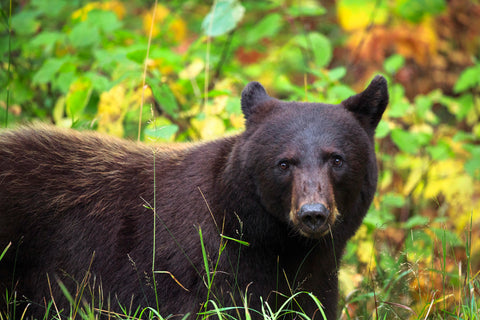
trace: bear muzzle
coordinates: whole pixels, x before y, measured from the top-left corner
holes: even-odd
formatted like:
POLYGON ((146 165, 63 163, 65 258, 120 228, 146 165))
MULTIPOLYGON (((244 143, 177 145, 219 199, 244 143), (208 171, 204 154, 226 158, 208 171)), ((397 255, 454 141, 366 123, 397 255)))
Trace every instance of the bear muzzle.
POLYGON ((308 203, 301 206, 297 213, 297 227, 302 235, 312 238, 318 238, 324 235, 329 232, 330 228, 334 222, 337 215, 336 209, 330 211, 323 203, 308 203))

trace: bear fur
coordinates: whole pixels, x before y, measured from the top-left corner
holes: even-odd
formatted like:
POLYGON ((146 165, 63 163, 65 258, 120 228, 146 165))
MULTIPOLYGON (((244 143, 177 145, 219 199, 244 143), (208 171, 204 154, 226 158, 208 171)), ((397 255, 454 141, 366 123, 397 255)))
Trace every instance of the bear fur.
MULTIPOLYGON (((374 133, 388 102, 387 84, 383 77, 377 76, 364 91, 336 105, 281 101, 270 97, 258 82, 249 83, 242 92, 241 107, 246 120, 246 130, 241 134, 209 142, 184 146, 155 146, 116 139, 102 135, 37 125, 2 131, 0 135, 0 252, 11 243, 6 255, 0 262, 0 312, 11 312, 15 306, 19 315, 28 301, 27 313, 41 318, 53 297, 55 304, 50 306, 50 314, 70 315, 74 313, 61 287, 65 288, 81 309, 86 302, 104 311, 136 310, 137 306, 157 308, 162 316, 192 314, 212 308, 212 301, 221 306, 239 306, 240 315, 245 315, 243 299, 247 299, 251 317, 257 317, 263 299, 273 309, 278 308, 284 300, 283 296, 302 291, 311 292, 320 300, 328 320, 336 319, 338 289, 337 273, 347 240, 353 236, 371 204, 377 184, 377 168, 374 150, 374 133), (4 301, 15 295, 18 306, 4 301)), ((318 305, 306 294, 300 294, 295 299, 307 315, 322 319, 318 305)), ((290 309, 297 309, 297 303, 291 303, 290 309)))

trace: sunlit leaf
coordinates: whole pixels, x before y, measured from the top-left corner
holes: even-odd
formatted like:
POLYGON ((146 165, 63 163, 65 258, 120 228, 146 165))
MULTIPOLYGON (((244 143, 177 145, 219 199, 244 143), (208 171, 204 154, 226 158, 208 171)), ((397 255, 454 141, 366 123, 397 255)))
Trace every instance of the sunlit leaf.
POLYGON ((319 16, 325 14, 327 10, 317 1, 312 0, 304 1, 306 0, 298 2, 294 2, 290 5, 289 5, 287 10, 290 15, 294 17, 305 16, 319 16))
POLYGON ((393 141, 399 148, 401 150, 408 153, 412 154, 416 154, 418 152, 420 145, 415 135, 409 132, 402 129, 393 129, 391 133, 391 136, 393 141))
POLYGON ((147 140, 151 140, 156 142, 161 141, 173 141, 175 136, 179 129, 178 125, 174 124, 169 120, 164 117, 159 117, 152 121, 148 125, 144 130, 144 135, 147 140))
POLYGON ((446 9, 446 4, 445 0, 396 0, 396 12, 402 17, 414 22, 418 23, 425 15, 430 14, 438 14, 442 12, 446 9))
POLYGON ((90 97, 93 87, 91 82, 89 78, 85 77, 80 77, 75 80, 70 86, 69 92, 66 97, 66 113, 70 118, 74 119, 80 115, 86 107, 90 97))
POLYGON ((191 120, 192 126, 199 132, 201 140, 211 140, 220 137, 225 133, 226 129, 225 125, 222 119, 215 115, 205 115, 202 117, 200 116, 191 120))
POLYGON ((337 81, 341 79, 347 74, 347 70, 345 67, 341 66, 339 67, 334 68, 330 70, 329 70, 328 74, 330 82, 331 81, 337 81))
POLYGON ((478 64, 474 66, 466 69, 461 73, 454 87, 454 92, 458 93, 474 87, 480 85, 480 64, 478 64))
POLYGON ((175 118, 179 115, 177 113, 178 111, 178 107, 177 102, 174 95, 167 84, 163 83, 159 83, 152 79, 148 78, 146 81, 152 91, 153 95, 155 99, 159 104, 161 109, 171 116, 175 118))
POLYGON ((436 145, 430 145, 426 147, 426 149, 434 161, 435 160, 444 160, 452 157, 455 155, 449 143, 443 139, 438 141, 436 145))
POLYGON ((417 261, 420 259, 426 259, 423 261, 431 261, 432 257, 434 243, 432 238, 422 230, 411 230, 406 236, 405 247, 405 251, 410 261, 417 261))
POLYGON ((388 122, 383 120, 381 120, 378 125, 375 131, 375 137, 379 139, 381 139, 385 137, 389 134, 390 130, 390 126, 388 122))
POLYGON ((469 149, 471 156, 469 160, 465 162, 465 170, 474 178, 478 180, 480 180, 480 146, 471 146, 469 149))
POLYGON ((144 14, 143 19, 143 27, 145 35, 149 35, 151 30, 153 38, 160 33, 160 28, 165 25, 164 22, 166 18, 170 15, 170 10, 166 7, 164 5, 158 4, 155 11, 155 18, 153 15, 153 8, 149 10, 144 14), (154 19, 153 28, 154 29, 150 30, 152 27, 152 19, 154 19))
POLYGON ((202 23, 202 28, 207 36, 215 37, 229 32, 229 31, 233 30, 243 17, 245 10, 244 8, 238 0, 215 0, 210 11, 202 23))
POLYGON ((385 23, 388 17, 388 8, 386 0, 340 0, 336 2, 337 4, 337 14, 339 22, 342 28, 347 31, 351 31, 357 29, 363 29, 372 23, 377 24, 381 24, 385 23))
POLYGON ((431 220, 427 217, 422 216, 418 215, 416 215, 406 220, 408 221, 404 223, 403 227, 406 229, 411 229, 415 227, 424 226, 426 226, 430 221, 431 220))
POLYGON ((197 58, 190 64, 184 69, 180 72, 179 77, 182 79, 193 79, 195 78, 204 70, 205 64, 203 60, 197 58))

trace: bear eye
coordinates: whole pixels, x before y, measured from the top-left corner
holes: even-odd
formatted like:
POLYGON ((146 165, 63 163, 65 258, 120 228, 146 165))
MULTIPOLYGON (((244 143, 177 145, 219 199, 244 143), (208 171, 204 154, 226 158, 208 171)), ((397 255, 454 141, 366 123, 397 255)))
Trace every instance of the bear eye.
POLYGON ((289 169, 290 167, 290 163, 286 160, 282 160, 278 163, 278 167, 282 170, 285 171, 289 169))
POLYGON ((332 166, 336 168, 339 168, 343 166, 344 161, 342 157, 338 155, 332 155, 331 162, 332 166))

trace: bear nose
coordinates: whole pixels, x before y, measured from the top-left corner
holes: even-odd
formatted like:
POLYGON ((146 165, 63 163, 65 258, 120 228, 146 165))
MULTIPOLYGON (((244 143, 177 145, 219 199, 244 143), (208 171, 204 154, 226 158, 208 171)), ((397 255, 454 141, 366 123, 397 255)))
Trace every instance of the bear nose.
POLYGON ((304 224, 312 230, 316 230, 324 225, 325 222, 328 218, 329 214, 329 210, 322 204, 318 203, 312 204, 306 204, 301 207, 299 211, 298 215, 303 224, 304 224))

